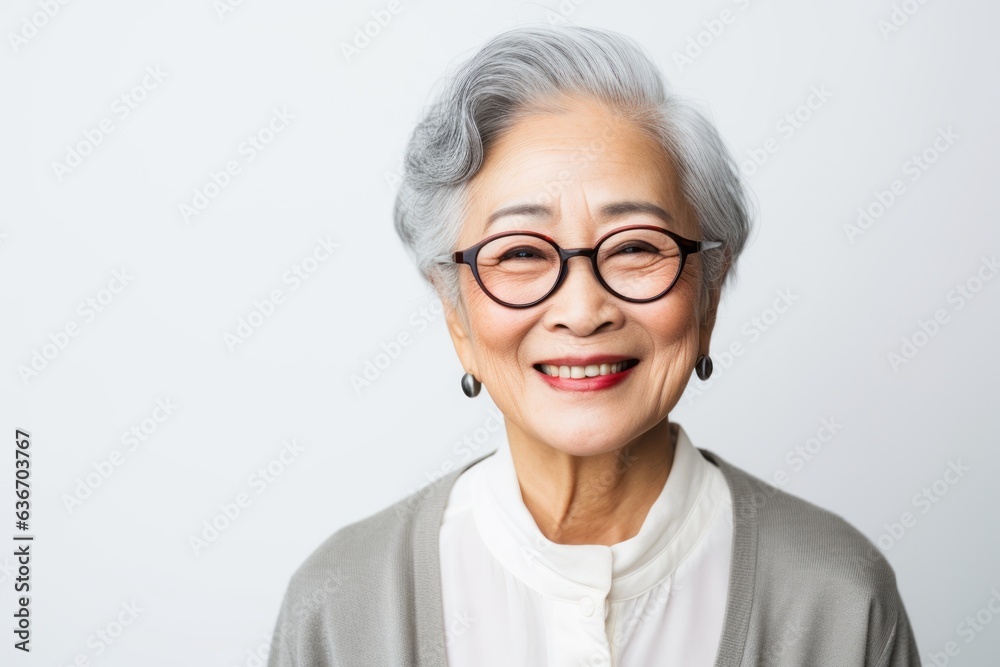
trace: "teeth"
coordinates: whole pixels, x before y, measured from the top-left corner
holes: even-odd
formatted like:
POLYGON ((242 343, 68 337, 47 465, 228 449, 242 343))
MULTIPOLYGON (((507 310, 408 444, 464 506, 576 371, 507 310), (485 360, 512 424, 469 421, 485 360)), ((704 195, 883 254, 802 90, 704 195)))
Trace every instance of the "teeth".
POLYGON ((547 364, 541 364, 540 366, 543 372, 551 377, 576 378, 595 377, 619 372, 625 367, 627 362, 619 362, 610 364, 607 363, 584 366, 558 366, 547 364))

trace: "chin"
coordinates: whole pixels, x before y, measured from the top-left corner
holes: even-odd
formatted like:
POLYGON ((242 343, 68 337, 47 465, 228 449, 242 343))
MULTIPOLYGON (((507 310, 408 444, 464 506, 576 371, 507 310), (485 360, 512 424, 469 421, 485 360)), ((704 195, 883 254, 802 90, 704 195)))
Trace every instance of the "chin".
MULTIPOLYGON (((632 438, 631 434, 616 430, 609 430, 606 426, 602 427, 595 423, 588 417, 585 424, 580 424, 575 428, 571 426, 559 428, 557 432, 553 432, 552 423, 547 422, 545 427, 539 431, 539 440, 552 448, 569 455, 578 456, 588 456, 600 454, 615 450, 632 438)), ((566 422, 557 418, 555 423, 566 422)))

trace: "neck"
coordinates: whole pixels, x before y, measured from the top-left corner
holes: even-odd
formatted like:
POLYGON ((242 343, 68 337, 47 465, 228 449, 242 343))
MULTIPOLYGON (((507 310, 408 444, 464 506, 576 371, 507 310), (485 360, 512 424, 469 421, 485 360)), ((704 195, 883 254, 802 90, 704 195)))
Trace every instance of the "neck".
POLYGON ((676 441, 676 426, 665 419, 636 438, 611 451, 587 456, 567 454, 533 438, 507 423, 508 440, 524 503, 541 531, 549 541, 561 544, 597 544, 609 546, 629 539, 638 533, 650 509, 662 490, 672 466, 676 441))

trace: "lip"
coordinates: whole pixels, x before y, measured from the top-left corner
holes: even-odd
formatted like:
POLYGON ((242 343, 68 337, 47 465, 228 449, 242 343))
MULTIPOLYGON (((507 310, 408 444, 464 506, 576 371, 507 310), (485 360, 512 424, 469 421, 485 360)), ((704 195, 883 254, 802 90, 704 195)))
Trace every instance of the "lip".
POLYGON ((615 386, 624 381, 639 364, 638 358, 619 355, 592 355, 585 357, 567 357, 557 358, 540 362, 533 367, 539 377, 554 389, 578 392, 586 392, 607 389, 615 386), (562 366, 583 366, 595 364, 614 363, 635 359, 636 363, 625 369, 616 373, 583 378, 575 378, 552 377, 541 371, 537 366, 541 364, 548 364, 562 366))

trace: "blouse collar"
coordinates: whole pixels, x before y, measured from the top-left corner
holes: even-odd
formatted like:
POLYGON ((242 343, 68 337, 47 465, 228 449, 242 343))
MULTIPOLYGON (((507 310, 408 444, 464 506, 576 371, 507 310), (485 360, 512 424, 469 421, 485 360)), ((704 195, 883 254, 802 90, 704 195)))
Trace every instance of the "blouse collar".
POLYGON ((630 539, 611 545, 571 545, 552 542, 542 534, 524 503, 508 443, 503 438, 496 452, 480 463, 482 482, 476 485, 473 503, 473 516, 484 542, 504 567, 530 587, 547 597, 575 602, 585 595, 594 595, 614 601, 635 597, 658 585, 671 575, 692 551, 707 530, 722 501, 717 484, 712 484, 712 466, 691 443, 682 427, 674 422, 676 445, 671 471, 659 495, 652 505, 638 533, 630 539))

